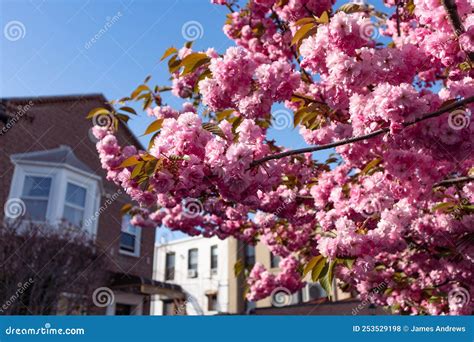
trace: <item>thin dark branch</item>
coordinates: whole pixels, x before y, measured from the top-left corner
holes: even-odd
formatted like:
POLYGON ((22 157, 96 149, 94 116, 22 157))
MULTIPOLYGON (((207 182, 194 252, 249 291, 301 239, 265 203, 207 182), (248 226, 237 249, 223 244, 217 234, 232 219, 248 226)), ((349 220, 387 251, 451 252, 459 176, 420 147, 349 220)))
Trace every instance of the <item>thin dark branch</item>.
MULTIPOLYGON (((329 149, 339 146, 348 144, 372 138, 390 131, 389 126, 375 131, 368 134, 349 138, 328 144, 287 151, 267 156, 251 163, 251 167, 253 167, 270 160, 280 159, 285 157, 299 154, 308 153, 329 149)), ((441 108, 436 111, 427 114, 411 122, 403 124, 405 128, 414 125, 419 122, 442 115, 444 113, 474 102, 474 96, 455 102, 441 108)))
POLYGON ((397 32, 397 36, 399 37, 401 36, 400 19, 400 8, 402 1, 400 0, 397 2, 396 9, 396 16, 397 32))
POLYGON ((465 183, 469 182, 474 181, 474 176, 464 176, 466 177, 461 177, 443 180, 435 184, 434 183, 434 187, 445 186, 450 186, 452 185, 465 183))
MULTIPOLYGON (((456 3, 455 0, 441 0, 442 3, 448 15, 448 19, 454 30, 456 37, 458 37, 465 32, 465 29, 459 16, 456 3)), ((470 61, 474 61, 474 52, 472 51, 465 51, 467 54, 470 61)))

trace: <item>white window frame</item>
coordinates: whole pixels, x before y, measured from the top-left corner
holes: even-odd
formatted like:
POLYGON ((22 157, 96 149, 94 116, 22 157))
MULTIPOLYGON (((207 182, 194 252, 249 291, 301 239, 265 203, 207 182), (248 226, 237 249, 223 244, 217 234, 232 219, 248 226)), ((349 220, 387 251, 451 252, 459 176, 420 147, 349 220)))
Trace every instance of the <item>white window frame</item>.
MULTIPOLYGON (((23 181, 21 185, 20 196, 17 197, 21 199, 26 198, 23 194, 27 177, 33 177, 46 178, 51 179, 51 183, 47 200, 47 203, 45 217, 45 218, 47 222, 48 216, 48 212, 51 204, 51 200, 53 187, 53 177, 52 177, 48 175, 39 174, 35 174, 31 173, 32 174, 25 174, 23 178, 23 181)), ((31 220, 31 222, 40 224, 45 222, 45 221, 33 220, 31 220)), ((26 195, 27 199, 31 199, 35 200, 40 198, 29 198, 26 195)), ((26 205, 25 208, 26 210, 26 205)))
MULTIPOLYGON (((135 228, 135 245, 134 252, 132 252, 125 250, 121 249, 120 243, 120 239, 119 242, 119 253, 125 255, 129 256, 138 257, 140 256, 141 238, 141 227, 136 226, 132 226, 135 228)), ((131 234, 128 230, 124 231, 124 225, 128 229, 130 222, 131 217, 128 215, 123 215, 122 217, 122 221, 121 234, 124 232, 131 234)), ((120 237, 121 240, 121 235, 120 237)))
POLYGON ((82 222, 83 220, 83 226, 79 228, 83 228, 86 218, 86 209, 88 197, 89 196, 87 187, 86 187, 82 184, 78 184, 78 183, 74 181, 69 180, 66 182, 65 191, 66 191, 65 196, 63 208, 63 213, 62 215, 64 219, 65 214, 66 206, 68 206, 74 209, 82 210, 83 212, 83 217, 82 222), (67 203, 66 198, 67 192, 67 188, 69 184, 71 184, 84 189, 86 193, 84 207, 81 207, 75 204, 69 203, 67 203))
POLYGON ((86 201, 84 211, 84 223, 82 229, 89 233, 94 239, 97 235, 98 221, 98 215, 95 215, 99 209, 101 194, 101 178, 97 175, 89 173, 66 164, 49 163, 33 161, 14 161, 15 167, 8 199, 17 199, 21 198, 26 176, 41 177, 50 177, 52 179, 46 214, 46 223, 56 226, 62 222, 67 187, 67 183, 73 183, 86 189, 86 201))

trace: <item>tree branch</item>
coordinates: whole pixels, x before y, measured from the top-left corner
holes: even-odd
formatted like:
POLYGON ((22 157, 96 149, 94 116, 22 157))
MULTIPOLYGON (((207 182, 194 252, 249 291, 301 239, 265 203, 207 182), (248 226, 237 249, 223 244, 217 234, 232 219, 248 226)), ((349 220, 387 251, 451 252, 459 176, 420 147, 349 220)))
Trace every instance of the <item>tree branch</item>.
POLYGON ((449 179, 444 180, 434 184, 434 187, 444 186, 446 187, 457 184, 461 183, 465 183, 469 182, 474 181, 474 176, 464 176, 466 177, 461 177, 449 179))
MULTIPOLYGON (((448 15, 448 19, 450 23, 453 27, 456 37, 458 37, 465 32, 465 29, 460 18, 457 10, 457 6, 455 2, 455 0, 441 0, 442 3, 448 15)), ((470 51, 465 51, 467 54, 470 61, 474 61, 474 52, 470 51)))
MULTIPOLYGON (((252 162, 250 166, 253 167, 270 160, 280 159, 288 156, 319 151, 333 148, 335 147, 369 139, 390 131, 389 126, 375 131, 368 134, 349 138, 328 144, 286 151, 268 156, 265 157, 252 162)), ((419 122, 442 115, 446 112, 456 109, 470 103, 474 102, 474 96, 455 102, 441 108, 436 111, 427 114, 411 122, 402 124, 405 128, 414 125, 419 122)))

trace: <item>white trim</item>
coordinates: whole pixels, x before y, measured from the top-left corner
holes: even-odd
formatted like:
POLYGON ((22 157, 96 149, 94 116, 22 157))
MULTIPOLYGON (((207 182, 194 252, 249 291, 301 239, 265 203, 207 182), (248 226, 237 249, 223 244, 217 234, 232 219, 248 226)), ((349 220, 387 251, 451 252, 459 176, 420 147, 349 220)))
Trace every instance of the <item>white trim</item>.
POLYGON ((15 167, 9 194, 9 199, 16 198, 21 198, 22 193, 26 176, 48 177, 52 179, 46 215, 46 223, 57 225, 60 223, 63 216, 66 192, 68 182, 78 185, 86 189, 86 201, 84 211, 84 224, 88 223, 90 224, 81 227, 92 235, 96 237, 98 225, 98 219, 92 220, 88 220, 88 218, 93 218, 99 207, 101 191, 101 181, 99 176, 87 173, 83 171, 65 164, 36 162, 16 160, 14 163, 15 167))

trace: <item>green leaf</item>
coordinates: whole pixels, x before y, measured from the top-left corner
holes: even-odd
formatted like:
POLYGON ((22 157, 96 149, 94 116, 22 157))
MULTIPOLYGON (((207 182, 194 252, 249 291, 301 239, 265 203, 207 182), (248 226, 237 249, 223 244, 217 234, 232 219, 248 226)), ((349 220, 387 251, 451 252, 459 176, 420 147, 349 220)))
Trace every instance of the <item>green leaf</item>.
POLYGON ((177 55, 174 55, 168 62, 169 72, 172 73, 176 72, 180 68, 181 64, 181 60, 179 60, 177 55))
POLYGON ((234 264, 234 275, 237 277, 244 271, 245 267, 245 266, 244 262, 240 259, 234 264))
POLYGON ((194 71, 199 67, 209 62, 210 58, 204 53, 192 53, 183 58, 181 62, 180 67, 184 67, 184 69, 181 74, 181 75, 185 75, 194 71))
POLYGON ((321 274, 319 281, 321 285, 326 292, 329 298, 331 298, 332 290, 332 284, 334 275, 333 274, 333 270, 335 263, 334 261, 330 261, 330 262, 326 264, 321 274))
POLYGON ((302 18, 295 22, 295 26, 299 26, 298 27, 311 23, 315 24, 316 23, 316 19, 313 17, 304 17, 306 18, 302 18))
POLYGON ((89 119, 90 119, 97 115, 103 115, 103 114, 107 115, 111 115, 111 112, 107 109, 102 107, 98 107, 91 110, 88 114, 86 118, 89 119))
POLYGON ((131 114, 137 115, 136 111, 131 107, 125 106, 122 107, 118 109, 126 112, 127 112, 131 114))
POLYGON ((164 119, 158 119, 151 123, 147 128, 144 134, 145 135, 155 132, 161 129, 164 119))
POLYGON ((216 113, 216 115, 217 121, 221 122, 224 119, 228 118, 231 114, 235 112, 235 110, 233 109, 228 109, 216 113))
POLYGON ((344 12, 348 14, 355 13, 360 11, 364 9, 364 8, 365 7, 355 3, 345 3, 347 4, 343 4, 336 12, 344 12))
POLYGON ((306 38, 312 34, 316 33, 317 29, 317 26, 313 23, 303 25, 298 31, 297 30, 291 42, 291 45, 296 45, 298 48, 302 40, 306 38))
POLYGON ((303 277, 304 277, 313 269, 320 259, 324 258, 323 257, 322 255, 318 255, 318 256, 313 257, 308 263, 305 267, 303 271, 303 277))
POLYGON ((435 211, 437 211, 444 212, 456 206, 456 203, 452 202, 442 202, 444 203, 439 203, 432 208, 433 213, 435 211))
POLYGON ((178 51, 175 47, 172 47, 168 48, 162 56, 160 60, 161 61, 162 61, 168 57, 174 54, 177 54, 178 52, 178 51))
POLYGON ((202 126, 202 128, 224 139, 226 138, 226 137, 224 133, 219 126, 213 123, 203 123, 202 126))
POLYGON ((134 168, 131 174, 131 179, 133 179, 137 177, 141 172, 142 169, 144 165, 144 162, 139 162, 134 168))
POLYGON ((381 163, 382 159, 380 158, 376 158, 374 159, 368 163, 366 165, 361 172, 361 173, 365 175, 366 174, 372 169, 381 163))
POLYGON ((132 92, 132 93, 130 97, 133 99, 135 99, 144 91, 151 91, 149 87, 147 85, 143 84, 139 86, 132 92))
POLYGON ((318 23, 325 24, 329 23, 329 17, 328 12, 324 11, 321 15, 317 20, 318 23))
POLYGON ((312 270, 311 277, 312 281, 317 281, 320 277, 323 270, 326 264, 326 258, 323 258, 319 260, 318 261, 315 265, 312 270))
POLYGON ((353 265, 355 261, 355 258, 348 257, 346 258, 337 258, 336 261, 337 263, 341 263, 347 267, 348 269, 352 269, 353 265))
POLYGON ((139 163, 141 161, 139 161, 137 156, 132 156, 126 159, 120 164, 119 168, 123 168, 135 165, 139 163))

